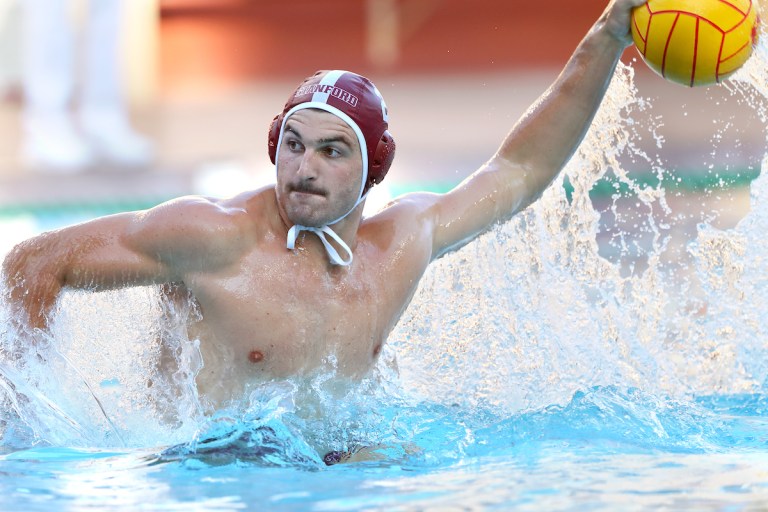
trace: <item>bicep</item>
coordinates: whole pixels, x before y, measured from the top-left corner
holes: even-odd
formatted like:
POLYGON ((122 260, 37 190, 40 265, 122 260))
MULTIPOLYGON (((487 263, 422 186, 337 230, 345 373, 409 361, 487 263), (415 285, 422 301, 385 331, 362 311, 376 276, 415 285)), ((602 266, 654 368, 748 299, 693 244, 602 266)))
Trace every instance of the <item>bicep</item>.
POLYGON ((236 220, 241 212, 236 208, 226 208, 213 201, 196 197, 188 197, 165 203, 149 210, 105 218, 92 228, 93 241, 81 257, 74 259, 79 264, 72 267, 72 276, 79 280, 106 287, 167 283, 181 280, 190 272, 218 268, 230 262, 243 240, 241 223, 236 220))
POLYGON ((59 263, 53 262, 63 273, 63 285, 100 289, 164 283, 183 279, 185 274, 203 265, 216 265, 218 256, 229 254, 231 248, 220 239, 235 238, 225 236, 232 230, 221 227, 234 224, 225 220, 226 211, 213 202, 200 198, 181 198, 144 211, 124 213, 104 217, 62 230, 58 235, 56 242, 59 263))
POLYGON ((73 227, 61 236, 62 285, 79 288, 108 289, 119 287, 160 283, 172 278, 171 266, 159 259, 159 254, 148 251, 140 242, 143 231, 147 229, 142 223, 142 213, 132 212, 105 217, 73 227))

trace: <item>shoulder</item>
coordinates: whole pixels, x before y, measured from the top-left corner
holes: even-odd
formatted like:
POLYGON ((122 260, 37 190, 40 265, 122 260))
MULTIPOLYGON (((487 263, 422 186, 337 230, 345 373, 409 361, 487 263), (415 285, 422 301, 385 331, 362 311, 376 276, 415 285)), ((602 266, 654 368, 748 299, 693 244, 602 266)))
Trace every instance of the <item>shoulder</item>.
POLYGON ((438 217, 440 199, 443 195, 429 192, 417 192, 403 195, 396 198, 372 216, 366 217, 361 227, 363 234, 370 234, 374 236, 380 236, 389 233, 398 238, 410 238, 419 237, 424 240, 431 239, 430 234, 433 230, 438 217))
POLYGON ((258 215, 269 195, 269 189, 246 192, 230 198, 221 199, 201 196, 185 196, 163 203, 148 210, 137 213, 137 224, 144 228, 151 227, 161 228, 165 227, 182 231, 193 231, 202 234, 206 232, 218 233, 246 229, 250 217, 254 214, 258 215))
POLYGON ((394 199, 382 209, 372 216, 367 218, 365 222, 376 222, 390 220, 405 220, 427 222, 434 215, 435 207, 439 202, 442 195, 428 192, 416 192, 402 195, 394 199))
POLYGON ((269 193, 268 189, 243 193, 231 198, 221 199, 199 196, 185 196, 161 204, 153 208, 137 213, 131 227, 126 233, 126 241, 133 246, 139 247, 145 252, 166 253, 178 257, 183 254, 213 256, 217 253, 221 255, 238 252, 253 243, 259 232, 252 227, 257 224, 252 220, 267 199, 264 195, 269 193))
POLYGON ((435 206, 440 195, 431 193, 411 193, 396 198, 381 210, 363 221, 360 231, 362 239, 372 242, 380 252, 414 253, 430 259, 431 235, 434 227, 435 215, 435 206))
POLYGON ((237 218, 240 213, 238 206, 230 200, 224 200, 199 196, 184 196, 163 203, 138 214, 137 219, 140 223, 149 224, 168 224, 181 225, 185 224, 194 225, 204 228, 208 224, 217 224, 224 223, 237 218))

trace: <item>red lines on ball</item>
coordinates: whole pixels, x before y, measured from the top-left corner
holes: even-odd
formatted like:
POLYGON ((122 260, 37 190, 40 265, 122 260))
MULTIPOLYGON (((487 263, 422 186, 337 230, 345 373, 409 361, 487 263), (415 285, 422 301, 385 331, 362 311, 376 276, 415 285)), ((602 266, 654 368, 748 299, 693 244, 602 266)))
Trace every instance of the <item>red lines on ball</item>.
POLYGON ((651 0, 635 12, 642 14, 632 16, 634 37, 643 57, 664 77, 692 86, 701 83, 720 82, 742 64, 741 60, 748 58, 748 47, 755 44, 757 35, 755 27, 750 37, 744 38, 744 28, 746 23, 754 23, 754 0, 700 0, 702 4, 696 3, 678 2, 679 8, 671 1, 660 0, 656 2, 651 0))

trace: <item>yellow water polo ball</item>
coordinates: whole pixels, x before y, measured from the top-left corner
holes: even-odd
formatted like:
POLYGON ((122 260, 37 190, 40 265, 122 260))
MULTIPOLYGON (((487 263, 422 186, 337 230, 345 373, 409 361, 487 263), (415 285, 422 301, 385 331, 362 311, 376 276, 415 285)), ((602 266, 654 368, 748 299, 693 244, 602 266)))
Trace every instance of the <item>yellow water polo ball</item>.
POLYGON ((757 0, 650 0, 646 3, 634 9, 632 15, 631 30, 634 42, 646 63, 655 71, 668 80, 689 86, 707 85, 720 82, 741 67, 749 58, 758 38, 759 17, 757 13, 757 0))

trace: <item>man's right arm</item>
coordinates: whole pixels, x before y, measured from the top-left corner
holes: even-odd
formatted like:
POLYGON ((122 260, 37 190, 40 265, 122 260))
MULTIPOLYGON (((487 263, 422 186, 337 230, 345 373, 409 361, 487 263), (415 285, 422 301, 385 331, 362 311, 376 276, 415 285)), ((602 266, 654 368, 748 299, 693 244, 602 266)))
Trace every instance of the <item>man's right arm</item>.
POLYGON ((227 231, 238 224, 225 221, 234 213, 213 202, 199 198, 182 198, 145 211, 117 214, 46 233, 22 242, 9 253, 3 264, 6 293, 11 305, 15 321, 32 328, 46 328, 49 314, 63 287, 98 290, 180 281, 185 273, 202 267, 219 265, 232 253, 225 245, 240 238, 227 236, 227 231))

